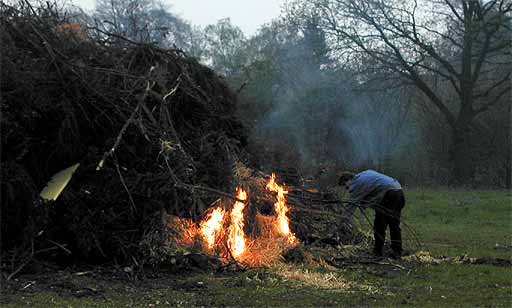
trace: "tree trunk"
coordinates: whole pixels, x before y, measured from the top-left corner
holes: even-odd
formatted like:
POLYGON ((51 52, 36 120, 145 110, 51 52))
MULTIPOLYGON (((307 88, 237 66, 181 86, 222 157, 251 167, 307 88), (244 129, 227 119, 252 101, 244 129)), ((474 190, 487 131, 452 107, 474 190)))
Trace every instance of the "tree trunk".
POLYGON ((473 179, 475 173, 477 161, 472 144, 470 127, 466 124, 458 124, 453 130, 453 136, 451 154, 453 170, 452 184, 469 184, 473 179))
POLYGON ((507 159, 507 163, 505 166, 505 173, 506 171, 505 178, 505 187, 508 189, 512 189, 512 157, 509 155, 507 159))
MULTIPOLYGON (((512 127, 510 122, 508 122, 506 126, 505 126, 508 133, 506 136, 507 141, 505 142, 504 146, 506 150, 505 165, 504 163, 505 173, 505 178, 504 176, 505 183, 505 187, 508 189, 512 189, 512 151, 511 147, 512 139, 512 127)), ((507 110, 509 118, 509 120, 512 116, 512 104, 509 104, 507 110)))

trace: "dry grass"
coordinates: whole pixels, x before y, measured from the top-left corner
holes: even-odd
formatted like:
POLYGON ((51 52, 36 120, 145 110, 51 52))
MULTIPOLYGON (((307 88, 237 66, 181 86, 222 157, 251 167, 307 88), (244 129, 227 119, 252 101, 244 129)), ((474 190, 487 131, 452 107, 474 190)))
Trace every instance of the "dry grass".
POLYGON ((253 170, 247 167, 241 162, 237 161, 233 169, 234 177, 240 182, 251 177, 253 173, 253 170))
POLYGON ((320 272, 315 270, 298 267, 295 265, 288 265, 282 264, 276 268, 276 274, 285 281, 297 283, 302 286, 308 287, 319 290, 344 293, 362 293, 368 295, 376 295, 393 296, 396 295, 374 285, 369 284, 363 281, 349 280, 343 277, 341 272, 335 270, 327 272, 320 272))
POLYGON ((295 246, 289 244, 285 238, 280 234, 276 227, 276 217, 272 216, 267 216, 257 213, 255 217, 257 228, 256 234, 253 234, 254 238, 249 239, 246 252, 239 261, 245 265, 252 267, 270 267, 280 263, 283 259, 282 255, 285 250, 295 246))
POLYGON ((168 215, 165 222, 169 236, 169 244, 174 245, 186 247, 193 247, 197 245, 199 234, 199 226, 192 221, 193 220, 181 218, 176 216, 168 215))
MULTIPOLYGON (((237 262, 249 267, 270 267, 280 263, 283 259, 283 252, 293 247, 287 241, 279 232, 275 226, 276 217, 272 216, 267 216, 257 213, 255 217, 255 222, 257 227, 251 235, 246 238, 246 250, 241 256, 237 257, 237 262)), ((218 232, 213 249, 208 249, 201 236, 199 226, 191 220, 169 215, 166 219, 166 224, 169 236, 168 245, 182 247, 182 250, 193 250, 198 249, 210 255, 216 255, 228 259, 232 259, 227 243, 228 231, 228 223, 226 219, 223 224, 223 232, 218 232)))
POLYGON ((299 268, 294 265, 289 265, 281 264, 277 269, 277 274, 285 281, 291 281, 300 283, 302 285, 324 290, 343 291, 343 292, 350 291, 354 287, 353 283, 345 280, 336 273, 334 272, 323 273, 317 272, 307 269, 299 268))
POLYGON ((430 252, 426 251, 419 251, 414 254, 407 256, 403 257, 404 262, 405 261, 412 262, 426 264, 438 264, 441 262, 433 256, 432 256, 430 252))

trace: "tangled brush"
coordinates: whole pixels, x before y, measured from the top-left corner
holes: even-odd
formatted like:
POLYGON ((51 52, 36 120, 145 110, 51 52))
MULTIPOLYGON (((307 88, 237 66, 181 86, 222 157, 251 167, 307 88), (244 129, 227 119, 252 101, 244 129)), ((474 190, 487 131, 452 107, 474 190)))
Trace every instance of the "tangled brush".
POLYGON ((2 76, 0 83, 2 118, 2 158, 1 200, 2 220, 2 252, 20 256, 22 251, 30 251, 30 258, 41 260, 131 261, 145 259, 138 243, 153 225, 154 218, 163 208, 171 214, 195 220, 217 196, 192 189, 201 185, 228 191, 234 186, 232 167, 245 141, 244 129, 235 116, 236 97, 219 76, 179 50, 161 49, 153 45, 136 43, 92 29, 88 29, 88 38, 84 39, 60 30, 69 20, 51 5, 37 8, 24 1, 14 5, 0 4, 0 45, 2 76), (38 194, 54 173, 78 163, 80 164, 68 185, 55 202, 44 205, 38 194))

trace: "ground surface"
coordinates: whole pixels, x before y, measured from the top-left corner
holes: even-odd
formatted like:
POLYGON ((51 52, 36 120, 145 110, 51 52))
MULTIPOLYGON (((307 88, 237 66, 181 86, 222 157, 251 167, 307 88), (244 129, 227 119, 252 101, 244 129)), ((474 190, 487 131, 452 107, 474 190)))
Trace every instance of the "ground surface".
POLYGON ((512 269, 511 265, 472 264, 470 256, 482 261, 501 259, 512 260, 512 193, 503 191, 484 191, 414 190, 407 193, 408 202, 404 214, 407 249, 413 252, 423 250, 398 262, 387 259, 360 264, 345 261, 346 266, 335 268, 326 263, 320 266, 283 265, 270 269, 253 269, 241 272, 171 274, 167 273, 152 274, 143 280, 133 281, 128 279, 131 274, 119 269, 87 268, 45 271, 37 275, 23 275, 8 283, 2 282, 1 307, 164 307, 219 306, 302 306, 427 307, 512 307, 512 269), (439 256, 450 256, 452 259, 443 259, 439 256), (423 246, 417 244, 418 238, 423 246))

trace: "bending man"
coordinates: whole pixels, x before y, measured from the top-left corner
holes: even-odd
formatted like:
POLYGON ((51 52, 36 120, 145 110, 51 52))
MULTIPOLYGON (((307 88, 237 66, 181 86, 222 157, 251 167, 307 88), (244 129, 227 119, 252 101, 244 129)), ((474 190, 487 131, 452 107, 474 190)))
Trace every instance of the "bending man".
POLYGON ((343 172, 340 177, 338 184, 345 187, 349 191, 351 200, 357 205, 348 206, 347 213, 351 217, 358 204, 362 208, 372 207, 376 210, 374 224, 374 237, 375 241, 374 252, 377 256, 382 256, 382 252, 385 240, 385 235, 387 227, 389 226, 391 238, 391 247, 393 251, 392 257, 396 258, 400 258, 402 251, 402 242, 400 224, 400 219, 401 211, 405 205, 405 198, 400 183, 396 180, 390 177, 372 170, 367 170, 356 174, 349 172, 343 172))

